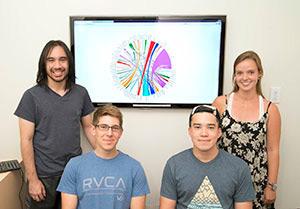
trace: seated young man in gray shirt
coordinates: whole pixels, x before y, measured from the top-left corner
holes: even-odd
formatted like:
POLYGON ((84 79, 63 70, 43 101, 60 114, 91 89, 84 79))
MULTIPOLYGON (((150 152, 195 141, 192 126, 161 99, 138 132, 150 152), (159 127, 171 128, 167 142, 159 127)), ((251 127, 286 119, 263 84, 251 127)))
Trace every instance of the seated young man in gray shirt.
POLYGON ((216 144, 221 134, 221 130, 219 124, 220 120, 220 116, 215 107, 206 105, 201 105, 194 108, 191 113, 189 119, 189 125, 188 132, 193 144, 193 147, 175 155, 168 160, 163 173, 161 189, 160 205, 160 209, 202 209, 206 208, 215 209, 252 209, 252 201, 255 197, 249 169, 246 163, 242 160, 222 150, 219 150, 216 144))

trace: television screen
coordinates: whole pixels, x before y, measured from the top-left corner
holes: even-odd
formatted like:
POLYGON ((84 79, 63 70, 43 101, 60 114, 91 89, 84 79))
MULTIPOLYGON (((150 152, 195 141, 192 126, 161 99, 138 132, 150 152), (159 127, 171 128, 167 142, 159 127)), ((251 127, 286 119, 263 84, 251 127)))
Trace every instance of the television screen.
POLYGON ((226 16, 209 16, 131 17, 93 17, 71 16, 70 20, 71 32, 71 47, 75 61, 76 83, 85 87, 88 91, 95 106, 102 104, 109 103, 122 107, 190 107, 200 104, 210 104, 218 95, 222 94, 223 84, 223 66, 226 16))

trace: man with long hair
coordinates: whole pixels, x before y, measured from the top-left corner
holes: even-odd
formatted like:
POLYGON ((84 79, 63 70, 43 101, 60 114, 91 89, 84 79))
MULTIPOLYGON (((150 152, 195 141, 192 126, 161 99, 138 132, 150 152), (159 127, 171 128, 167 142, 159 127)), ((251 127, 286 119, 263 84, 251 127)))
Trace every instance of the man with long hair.
POLYGON ((75 84, 75 74, 73 58, 71 53, 65 43, 59 40, 51 40, 45 46, 40 56, 39 63, 39 67, 36 80, 37 84, 25 92, 14 114, 19 117, 19 122, 21 145, 21 152, 28 181, 28 198, 26 202, 30 209, 39 209, 37 208, 49 209, 60 208, 60 195, 56 189, 65 166, 69 159, 73 157, 81 154, 80 137, 80 123, 89 141, 93 147, 94 140, 89 129, 92 128, 92 119, 91 114, 94 109, 87 91, 84 87, 75 84))

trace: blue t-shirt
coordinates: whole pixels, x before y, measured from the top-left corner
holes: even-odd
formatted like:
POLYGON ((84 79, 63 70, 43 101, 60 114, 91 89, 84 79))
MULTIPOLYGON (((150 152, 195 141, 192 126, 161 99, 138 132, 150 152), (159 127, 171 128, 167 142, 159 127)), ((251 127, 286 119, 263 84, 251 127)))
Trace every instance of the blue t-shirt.
POLYGON ((206 208, 217 209, 234 209, 234 202, 245 202, 252 201, 255 197, 255 195, 249 169, 246 163, 242 160, 220 149, 217 156, 212 160, 210 162, 204 163, 198 160, 193 154, 192 149, 188 149, 170 158, 165 167, 162 180, 161 192, 161 196, 171 199, 176 201, 176 209, 202 209, 206 208))
POLYGON ((65 169, 57 190, 64 193, 77 195, 78 199, 77 209, 128 209, 130 206, 131 198, 133 197, 147 195, 149 192, 149 188, 143 168, 139 162, 127 155, 119 151, 119 153, 114 159, 103 159, 95 155, 95 152, 90 152, 80 156, 71 159, 65 169))

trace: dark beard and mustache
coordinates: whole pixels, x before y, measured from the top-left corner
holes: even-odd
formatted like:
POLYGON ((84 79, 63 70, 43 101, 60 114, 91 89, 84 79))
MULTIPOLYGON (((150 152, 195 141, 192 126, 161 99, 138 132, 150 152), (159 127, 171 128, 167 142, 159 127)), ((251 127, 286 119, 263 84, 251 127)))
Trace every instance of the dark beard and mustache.
POLYGON ((54 76, 56 71, 60 71, 61 75, 62 74, 67 71, 65 70, 67 69, 62 68, 60 69, 50 69, 50 73, 47 72, 47 76, 49 80, 50 79, 55 82, 58 83, 65 82, 63 81, 67 80, 68 76, 68 74, 65 74, 64 77, 58 79, 54 76))

